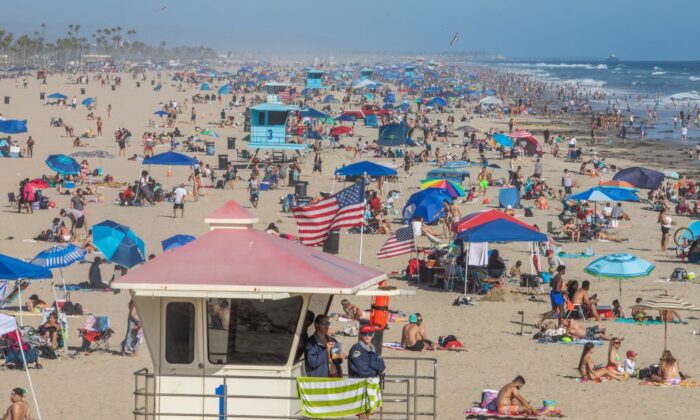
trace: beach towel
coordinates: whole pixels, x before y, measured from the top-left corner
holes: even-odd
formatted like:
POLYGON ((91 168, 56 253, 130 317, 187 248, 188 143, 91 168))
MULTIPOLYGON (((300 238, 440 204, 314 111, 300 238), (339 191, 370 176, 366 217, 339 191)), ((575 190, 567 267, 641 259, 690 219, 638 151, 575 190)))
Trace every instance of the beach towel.
POLYGON ((687 387, 685 388, 694 387, 700 387, 700 383, 696 381, 688 380, 682 380, 679 385, 671 385, 669 384, 650 381, 641 381, 640 384, 641 385, 653 386, 665 388, 670 388, 687 387))
POLYGON ((538 343, 543 344, 547 344, 552 343, 568 345, 584 345, 588 343, 592 343, 596 346, 602 346, 603 344, 602 340, 580 339, 573 339, 569 342, 565 342, 560 340, 550 340, 545 337, 541 337, 538 341, 538 343))
POLYGON ((572 258, 570 259, 579 258, 589 258, 595 256, 595 253, 591 254, 579 253, 570 253, 560 252, 556 255, 561 258, 572 258))
POLYGON ((488 243, 469 243, 469 266, 475 266, 482 267, 487 265, 488 261, 488 243))
POLYGON ((401 350, 403 351, 407 349, 403 348, 399 342, 385 342, 381 345, 385 348, 386 348, 394 350, 401 350))
POLYGON ((382 404, 379 378, 356 378, 344 379, 309 377, 298 377, 296 382, 298 395, 301 401, 302 415, 309 418, 335 418, 351 416, 376 411, 382 404))
POLYGON ((560 410, 544 411, 542 408, 537 415, 502 415, 497 412, 499 411, 490 410, 479 407, 472 407, 464 411, 463 414, 467 414, 467 418, 474 416, 478 418, 482 417, 499 418, 511 419, 512 418, 535 419, 542 417, 561 418, 565 417, 560 410))
MULTIPOLYGON (((663 322, 659 320, 647 320, 639 321, 633 318, 615 318, 615 322, 628 324, 649 325, 663 325, 663 322)), ((669 324, 687 324, 687 321, 682 321, 674 320, 673 322, 669 322, 669 324)))

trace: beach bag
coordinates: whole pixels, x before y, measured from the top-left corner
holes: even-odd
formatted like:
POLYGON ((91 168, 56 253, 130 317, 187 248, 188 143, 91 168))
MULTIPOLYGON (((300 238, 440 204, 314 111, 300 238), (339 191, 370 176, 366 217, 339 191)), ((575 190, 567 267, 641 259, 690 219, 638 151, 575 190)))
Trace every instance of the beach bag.
POLYGON ((462 344, 455 336, 450 334, 451 335, 443 336, 445 337, 441 336, 438 338, 438 343, 441 347, 446 348, 463 348, 462 344))
POLYGON ((524 213, 525 217, 533 217, 534 215, 531 207, 528 207, 524 209, 524 213))
POLYGON ((83 310, 82 306, 78 303, 73 303, 70 299, 70 294, 69 292, 66 296, 66 300, 63 307, 63 312, 67 315, 83 315, 83 310))
POLYGON ((680 267, 676 267, 673 271, 670 277, 671 282, 672 281, 685 281, 688 279, 688 275, 686 270, 684 268, 680 267))
POLYGON ((496 401, 499 391, 490 389, 484 389, 482 392, 480 407, 487 410, 496 411, 497 409, 496 405, 496 401))

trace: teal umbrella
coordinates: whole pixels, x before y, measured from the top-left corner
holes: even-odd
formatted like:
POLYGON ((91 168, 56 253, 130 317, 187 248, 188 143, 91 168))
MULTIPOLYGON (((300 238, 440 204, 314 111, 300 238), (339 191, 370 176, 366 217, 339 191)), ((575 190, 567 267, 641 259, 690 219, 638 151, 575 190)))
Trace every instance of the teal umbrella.
POLYGON ((616 253, 601 257, 591 262, 584 270, 587 273, 600 278, 610 278, 619 280, 619 295, 621 304, 622 279, 646 277, 655 269, 655 265, 639 257, 626 253, 616 253))
POLYGON ((121 225, 109 220, 107 220, 93 226, 93 242, 96 248, 102 252, 106 260, 123 267, 130 268, 141 263, 145 262, 145 248, 144 241, 135 234, 129 227, 121 225))
POLYGON ((681 177, 679 175, 676 171, 670 170, 666 170, 662 172, 666 178, 677 180, 681 177))
POLYGON ((496 133, 493 137, 494 141, 504 147, 513 147, 513 143, 512 139, 508 136, 504 134, 500 133, 496 133))

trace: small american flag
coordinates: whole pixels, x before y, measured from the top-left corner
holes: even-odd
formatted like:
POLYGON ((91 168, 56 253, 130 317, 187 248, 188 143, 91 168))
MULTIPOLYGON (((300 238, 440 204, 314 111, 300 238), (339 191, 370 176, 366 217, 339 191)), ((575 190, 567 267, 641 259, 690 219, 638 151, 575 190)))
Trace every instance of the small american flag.
POLYGON ((380 259, 392 257, 411 253, 415 248, 415 243, 412 226, 404 226, 396 230, 396 231, 384 244, 377 253, 377 258, 380 259))
POLYGON ((300 239, 303 245, 312 246, 322 244, 332 230, 362 226, 364 222, 364 211, 365 205, 364 201, 365 187, 364 182, 360 182, 342 190, 336 194, 311 205, 293 208, 292 211, 297 223, 300 239))
POLYGON ((292 88, 285 91, 279 93, 278 96, 281 102, 285 104, 288 104, 292 102, 296 97, 296 89, 292 88))

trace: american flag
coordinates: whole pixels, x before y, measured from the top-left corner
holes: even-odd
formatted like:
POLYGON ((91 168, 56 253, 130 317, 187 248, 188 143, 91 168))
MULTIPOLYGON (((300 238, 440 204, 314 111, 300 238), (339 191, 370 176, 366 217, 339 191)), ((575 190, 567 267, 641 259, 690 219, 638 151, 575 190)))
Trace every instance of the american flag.
POLYGON ((285 91, 279 93, 278 96, 281 103, 287 104, 291 103, 296 97, 296 89, 292 88, 285 91))
POLYGON ((307 206, 293 208, 292 211, 297 223, 299 234, 302 244, 309 246, 322 244, 326 239, 330 231, 342 228, 348 228, 362 226, 364 221, 364 202, 365 186, 363 181, 342 190, 334 195, 307 206))
POLYGON ((415 243, 412 226, 404 226, 396 230, 396 231, 384 244, 377 253, 377 258, 380 259, 392 257, 411 253, 415 248, 415 243))

